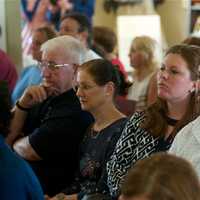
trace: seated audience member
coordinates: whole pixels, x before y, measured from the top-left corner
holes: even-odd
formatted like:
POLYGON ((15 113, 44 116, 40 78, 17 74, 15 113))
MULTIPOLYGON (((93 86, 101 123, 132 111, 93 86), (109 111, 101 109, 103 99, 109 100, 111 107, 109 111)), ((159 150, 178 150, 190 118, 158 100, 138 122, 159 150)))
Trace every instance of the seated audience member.
POLYGON ((125 116, 116 109, 114 102, 114 96, 117 95, 120 90, 120 81, 119 72, 117 68, 113 66, 110 62, 102 59, 97 59, 85 63, 79 67, 77 78, 77 95, 80 101, 82 109, 90 112, 94 116, 95 121, 86 132, 85 136, 82 142, 80 156, 80 166, 78 175, 75 182, 70 188, 66 188, 62 193, 55 196, 52 200, 57 199, 62 195, 64 199, 82 199, 89 195, 97 193, 110 194, 106 183, 107 179, 106 172, 106 164, 110 157, 117 141, 121 134, 127 120, 125 116))
MULTIPOLYGON (((1 49, 0 50, 0 80, 5 80, 8 84, 9 91, 11 94, 13 90, 17 81, 18 77, 16 67, 11 60, 7 54, 1 49)), ((1 35, 1 25, 0 27, 0 37, 1 35)))
POLYGON ((180 129, 200 115, 199 108, 200 106, 197 100, 194 89, 198 75, 198 67, 200 63, 200 48, 195 46, 183 45, 177 45, 172 47, 167 51, 157 75, 158 101, 141 112, 136 112, 127 123, 124 130, 117 143, 115 149, 107 166, 108 174, 108 183, 112 196, 116 197, 119 194, 120 184, 127 172, 137 161, 143 159, 156 152, 167 151, 170 147, 175 136, 180 129))
POLYGON ((4 51, 0 49, 0 80, 4 80, 7 81, 10 93, 12 93, 13 90, 17 81, 18 77, 16 67, 13 63, 9 57, 4 51))
POLYGON ((200 179, 200 136, 199 132, 200 128, 200 117, 198 117, 198 118, 190 123, 181 130, 175 138, 169 151, 171 153, 184 158, 191 162, 195 169, 200 179))
POLYGON ((162 153, 159 153, 143 160, 139 161, 129 172, 124 181, 122 185, 121 194, 119 200, 165 200, 199 200, 200 194, 200 183, 196 174, 190 163, 183 159, 175 156, 162 153))
MULTIPOLYGON (((37 85, 41 83, 42 81, 41 71, 37 63, 37 64, 26 67, 23 70, 17 83, 12 93, 12 102, 13 104, 20 98, 24 91, 27 87, 33 85, 37 85)), ((51 27, 45 26, 44 27, 38 28, 33 34, 31 48, 32 58, 37 61, 40 62, 41 62, 42 53, 40 50, 42 44, 48 40, 53 38, 56 37, 56 33, 51 27)))
POLYGON ((186 38, 182 43, 190 45, 195 45, 200 47, 200 38, 198 38, 200 37, 190 36, 186 38))
POLYGON ((122 63, 116 55, 114 51, 116 50, 115 48, 117 44, 117 39, 116 35, 113 30, 107 27, 101 26, 97 26, 93 28, 93 37, 94 43, 98 48, 98 46, 103 49, 104 53, 104 58, 107 59, 113 63, 111 64, 117 65, 123 74, 127 77, 127 73, 126 73, 124 65, 122 63))
POLYGON ((41 85, 28 87, 18 102, 17 100, 14 116, 11 125, 11 133, 7 140, 8 143, 12 145, 15 151, 22 157, 30 163, 41 183, 45 193, 51 196, 56 194, 67 185, 71 183, 74 178, 75 171, 78 166, 78 149, 84 133, 89 125, 92 121, 92 117, 87 113, 81 110, 80 103, 72 87, 78 65, 82 64, 85 53, 85 49, 78 40, 69 36, 61 36, 49 40, 43 44, 41 48, 42 52, 42 61, 40 65, 43 77, 43 81, 41 85), (24 136, 18 139, 23 132, 24 136))
POLYGON ((92 38, 92 30, 91 25, 86 16, 82 14, 73 12, 68 14, 62 19, 60 26, 60 29, 59 34, 62 35, 69 35, 74 37, 81 41, 82 43, 87 49, 85 61, 86 62, 91 60, 100 58, 100 56, 96 54, 93 50, 89 49, 91 48, 92 38))
POLYGON ((11 110, 8 88, 6 82, 0 80, 0 156, 0 199, 5 200, 10 200, 14 199, 21 200, 44 200, 43 195, 41 187, 36 177, 31 169, 25 161, 12 152, 9 146, 5 144, 4 137, 6 137, 8 133, 10 118, 11 120, 11 115, 10 108, 11 110))
POLYGON ((127 98, 136 101, 136 110, 144 110, 149 105, 155 102, 157 97, 157 94, 156 81, 154 77, 159 67, 159 60, 157 54, 158 49, 158 45, 156 41, 148 36, 137 36, 132 42, 129 55, 130 61, 130 65, 134 68, 132 76, 133 80, 133 84, 132 85, 129 89, 127 98))

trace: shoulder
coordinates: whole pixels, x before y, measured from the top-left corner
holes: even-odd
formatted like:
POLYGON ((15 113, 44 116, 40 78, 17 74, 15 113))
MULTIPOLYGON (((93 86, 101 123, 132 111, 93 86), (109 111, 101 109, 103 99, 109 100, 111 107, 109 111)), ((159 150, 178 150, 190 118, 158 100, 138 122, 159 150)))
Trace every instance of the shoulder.
POLYGON ((128 141, 126 140, 131 140, 133 144, 134 142, 135 144, 139 142, 143 139, 147 140, 147 137, 149 142, 150 142, 155 140, 153 136, 149 134, 149 132, 143 128, 142 129, 141 124, 145 119, 145 113, 144 111, 142 112, 135 112, 133 115, 126 124, 119 141, 118 143, 122 143, 128 141))
POLYGON ((127 126, 131 126, 138 127, 140 126, 141 122, 143 122, 145 118, 145 112, 141 111, 143 112, 138 111, 134 113, 130 118, 127 123, 127 126))
POLYGON ((104 133, 108 133, 106 134, 110 135, 110 137, 115 138, 119 138, 122 133, 123 130, 127 122, 128 118, 124 117, 124 118, 119 119, 111 124, 111 125, 104 129, 104 133))
POLYGON ((194 147, 194 144, 199 144, 200 146, 200 137, 199 133, 200 125, 200 117, 198 117, 198 118, 188 124, 179 131, 175 138, 169 151, 171 153, 179 154, 179 153, 183 154, 181 153, 187 150, 185 148, 187 145, 190 149, 194 147))
POLYGON ((87 49, 86 55, 85 62, 95 59, 100 59, 101 58, 98 54, 93 51, 94 50, 89 49, 88 51, 87 49))

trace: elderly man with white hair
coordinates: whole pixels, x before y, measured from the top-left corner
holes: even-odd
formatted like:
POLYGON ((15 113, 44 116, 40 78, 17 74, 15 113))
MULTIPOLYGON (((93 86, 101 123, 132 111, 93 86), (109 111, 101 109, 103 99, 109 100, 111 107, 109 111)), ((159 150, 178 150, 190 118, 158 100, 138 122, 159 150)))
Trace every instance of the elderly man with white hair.
POLYGON ((41 48, 42 52, 42 62, 40 63, 43 79, 42 85, 36 86, 32 86, 28 88, 20 99, 16 104, 14 113, 14 117, 11 124, 11 132, 7 140, 7 141, 19 155, 29 162, 39 179, 43 188, 44 192, 50 196, 54 195, 62 189, 72 182, 78 165, 78 153, 79 145, 84 133, 92 120, 91 116, 87 113, 81 110, 80 104, 73 89, 72 88, 77 68, 84 60, 85 53, 85 49, 79 41, 70 36, 62 36, 49 40, 43 44, 41 48))

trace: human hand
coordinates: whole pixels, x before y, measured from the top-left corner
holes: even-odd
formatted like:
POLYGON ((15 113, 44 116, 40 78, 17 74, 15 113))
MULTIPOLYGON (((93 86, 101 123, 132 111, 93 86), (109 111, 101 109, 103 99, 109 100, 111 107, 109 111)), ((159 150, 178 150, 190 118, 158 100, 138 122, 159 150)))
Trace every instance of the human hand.
POLYGON ((51 198, 47 195, 45 195, 45 200, 68 200, 67 195, 64 194, 64 193, 60 193, 55 196, 51 198))
POLYGON ((44 86, 40 85, 41 86, 31 86, 27 88, 22 96, 19 101, 21 106, 27 108, 31 108, 34 104, 44 101, 48 96, 48 94, 44 86))

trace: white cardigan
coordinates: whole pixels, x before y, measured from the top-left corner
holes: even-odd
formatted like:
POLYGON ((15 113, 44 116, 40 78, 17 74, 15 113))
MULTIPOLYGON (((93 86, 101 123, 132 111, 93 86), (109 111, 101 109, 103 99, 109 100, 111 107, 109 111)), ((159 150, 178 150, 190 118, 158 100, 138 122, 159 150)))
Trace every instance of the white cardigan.
POLYGON ((197 173, 200 179, 200 115, 199 117, 184 127, 178 134, 175 138, 169 151, 169 153, 171 153, 181 157, 184 158, 190 162, 191 162, 197 173))

